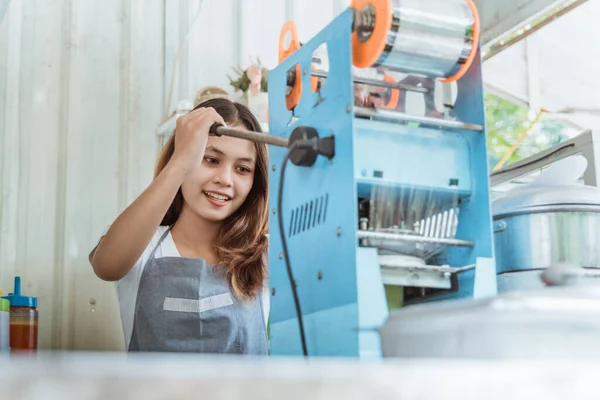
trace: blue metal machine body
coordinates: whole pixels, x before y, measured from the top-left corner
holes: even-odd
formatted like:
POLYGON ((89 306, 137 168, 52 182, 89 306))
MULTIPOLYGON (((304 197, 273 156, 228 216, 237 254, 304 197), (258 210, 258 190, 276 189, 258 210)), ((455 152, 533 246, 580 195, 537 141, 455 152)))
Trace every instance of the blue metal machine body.
MULTIPOLYGON (((270 350, 272 355, 301 355, 302 351, 298 324, 292 292, 286 270, 276 213, 282 213, 287 244, 303 317, 308 352, 311 356, 380 357, 380 347, 377 329, 385 323, 388 311, 376 249, 361 247, 357 238, 358 220, 358 196, 368 192, 373 185, 398 185, 436 192, 437 196, 461 197, 457 238, 472 240, 476 244, 471 248, 447 248, 439 257, 445 264, 455 267, 476 264, 476 268, 458 274, 458 290, 442 298, 471 297, 494 294, 495 286, 485 132, 455 130, 451 131, 355 118, 352 72, 351 32, 353 13, 348 8, 313 38, 269 73, 269 134, 287 138, 296 126, 309 126, 317 129, 320 136, 335 135, 335 157, 331 161, 321 156, 313 167, 286 166, 282 210, 276 210, 280 168, 287 149, 273 147, 269 149, 270 175, 270 231, 269 270, 271 291, 270 328, 270 350), (318 95, 310 87, 312 54, 324 42, 327 47, 330 68, 327 79, 318 95), (302 74, 302 97, 293 112, 287 109, 285 102, 287 72, 299 63, 302 74), (458 185, 449 187, 449 178, 458 179, 458 185)), ((484 125, 484 109, 480 66, 477 60, 460 82, 455 110, 461 121, 484 125)))

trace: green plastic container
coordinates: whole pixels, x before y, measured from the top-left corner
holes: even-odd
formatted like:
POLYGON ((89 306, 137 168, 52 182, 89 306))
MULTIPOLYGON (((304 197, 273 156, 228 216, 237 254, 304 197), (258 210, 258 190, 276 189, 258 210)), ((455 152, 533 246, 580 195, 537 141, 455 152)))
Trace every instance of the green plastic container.
POLYGON ((10 340, 10 335, 9 337, 10 329, 10 304, 9 300, 0 297, 0 353, 9 352, 11 347, 9 346, 10 340))

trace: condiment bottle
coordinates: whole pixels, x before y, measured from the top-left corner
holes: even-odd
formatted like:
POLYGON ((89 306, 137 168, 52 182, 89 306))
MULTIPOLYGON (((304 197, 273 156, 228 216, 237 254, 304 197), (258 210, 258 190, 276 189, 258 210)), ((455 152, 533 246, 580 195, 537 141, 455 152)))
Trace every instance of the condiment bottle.
POLYGON ((38 339, 38 322, 37 297, 22 296, 21 291, 21 284, 20 277, 15 277, 14 284, 14 293, 10 293, 4 298, 10 301, 10 347, 12 352, 36 352, 38 339))

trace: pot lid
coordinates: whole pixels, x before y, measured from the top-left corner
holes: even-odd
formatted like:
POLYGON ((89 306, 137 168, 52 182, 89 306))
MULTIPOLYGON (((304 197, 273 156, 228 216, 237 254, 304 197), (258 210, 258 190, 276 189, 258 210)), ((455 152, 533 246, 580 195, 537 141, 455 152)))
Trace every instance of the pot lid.
POLYGON ((504 196, 492 202, 492 212, 494 216, 516 213, 532 211, 542 207, 563 206, 598 206, 600 209, 600 189, 590 186, 586 186, 579 184, 570 184, 568 185, 529 185, 524 188, 515 189, 509 192, 504 196))
MULTIPOLYGON (((433 329, 432 322, 439 327, 444 326, 455 329, 459 320, 499 325, 509 321, 526 323, 515 316, 518 312, 525 313, 532 312, 540 318, 543 312, 551 318, 561 319, 559 312, 566 312, 574 316, 578 313, 585 314, 590 318, 590 314, 597 315, 593 319, 600 329, 599 319, 600 313, 600 286, 596 284, 565 287, 549 287, 535 290, 506 292, 493 297, 478 299, 458 299, 441 302, 419 304, 393 311, 390 315, 387 325, 393 326, 396 331, 419 331, 433 329), (499 318, 504 314, 508 319, 499 318), (401 320, 400 324, 394 323, 401 320)), ((533 319, 530 323, 537 323, 533 319)))

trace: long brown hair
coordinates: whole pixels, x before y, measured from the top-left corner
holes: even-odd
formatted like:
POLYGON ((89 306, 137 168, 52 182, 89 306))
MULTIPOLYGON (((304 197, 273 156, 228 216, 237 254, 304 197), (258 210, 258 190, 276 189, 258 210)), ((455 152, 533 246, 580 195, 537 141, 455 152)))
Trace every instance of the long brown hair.
MULTIPOLYGON (((258 291, 262 289, 266 271, 265 258, 268 246, 268 240, 266 236, 268 228, 268 159, 266 145, 255 143, 257 157, 253 185, 246 199, 237 211, 225 220, 217 239, 216 248, 219 259, 219 264, 226 268, 226 274, 231 286, 238 297, 246 299, 254 298, 258 291)), ((205 101, 195 107, 212 107, 219 113, 228 125, 242 124, 246 129, 262 133, 261 125, 248 108, 241 104, 222 98, 216 98, 205 101)), ((160 225, 170 226, 176 222, 182 210, 184 199, 180 188, 160 225)), ((155 171, 155 177, 165 168, 172 156, 175 148, 175 131, 160 154, 155 171)))

